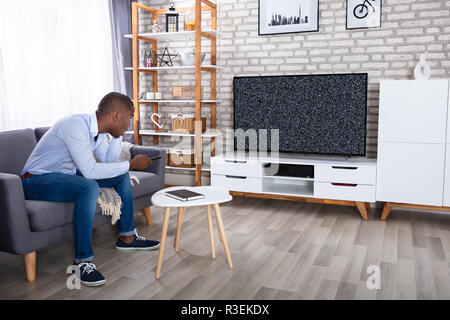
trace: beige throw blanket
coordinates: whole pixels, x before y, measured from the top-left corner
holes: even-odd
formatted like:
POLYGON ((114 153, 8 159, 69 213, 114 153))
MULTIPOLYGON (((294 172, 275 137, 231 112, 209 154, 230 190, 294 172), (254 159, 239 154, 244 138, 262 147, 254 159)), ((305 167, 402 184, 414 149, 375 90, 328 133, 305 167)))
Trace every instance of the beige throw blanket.
MULTIPOLYGON (((98 202, 100 206, 102 211, 102 215, 111 216, 111 222, 113 226, 120 218, 122 203, 121 199, 119 195, 114 188, 100 188, 98 202)), ((133 144, 126 142, 122 142, 122 146, 118 161, 128 161, 131 159, 131 155, 130 151, 133 144)), ((131 184, 134 186, 133 180, 140 183, 137 177, 130 175, 131 184)), ((108 141, 110 141, 110 137, 108 134, 108 141)))

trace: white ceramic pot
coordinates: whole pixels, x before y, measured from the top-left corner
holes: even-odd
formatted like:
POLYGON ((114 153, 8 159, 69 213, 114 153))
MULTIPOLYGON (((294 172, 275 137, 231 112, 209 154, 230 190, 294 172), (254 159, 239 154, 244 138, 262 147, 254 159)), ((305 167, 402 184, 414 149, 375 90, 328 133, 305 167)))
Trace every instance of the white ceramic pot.
MULTIPOLYGON (((183 66, 191 66, 195 65, 195 54, 191 53, 187 53, 179 52, 179 53, 181 60, 183 66)), ((203 62, 204 59, 206 54, 202 54, 202 58, 201 61, 203 62)))

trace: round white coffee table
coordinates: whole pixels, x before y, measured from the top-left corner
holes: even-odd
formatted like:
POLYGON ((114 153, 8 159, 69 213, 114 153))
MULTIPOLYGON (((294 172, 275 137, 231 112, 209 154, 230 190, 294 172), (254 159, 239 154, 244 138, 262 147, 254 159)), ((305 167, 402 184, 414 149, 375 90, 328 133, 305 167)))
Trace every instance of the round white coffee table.
POLYGON ((153 195, 151 201, 153 205, 165 208, 162 232, 160 244, 158 262, 156 272, 156 279, 159 279, 163 257, 171 207, 178 208, 178 214, 177 229, 174 241, 175 250, 178 252, 181 227, 185 212, 187 207, 202 206, 206 206, 207 215, 212 258, 215 258, 215 254, 212 222, 211 205, 213 205, 216 217, 217 227, 219 238, 223 243, 229 267, 233 268, 228 246, 224 230, 220 209, 218 204, 231 201, 232 197, 227 189, 218 187, 208 186, 193 187, 187 186, 178 186, 164 189, 159 191, 153 195), (204 198, 196 200, 182 201, 170 197, 165 194, 168 191, 178 190, 179 189, 184 189, 203 194, 204 198))

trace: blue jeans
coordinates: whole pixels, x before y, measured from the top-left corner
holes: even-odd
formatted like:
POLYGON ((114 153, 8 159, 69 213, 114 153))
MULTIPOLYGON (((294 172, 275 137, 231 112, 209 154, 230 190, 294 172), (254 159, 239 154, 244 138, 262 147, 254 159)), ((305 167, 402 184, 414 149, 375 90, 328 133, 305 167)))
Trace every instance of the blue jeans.
POLYGON ((58 173, 51 173, 32 176, 23 180, 23 187, 26 200, 37 200, 61 202, 75 202, 73 220, 75 247, 75 261, 76 263, 93 261, 94 255, 91 242, 93 224, 100 187, 114 188, 121 198, 123 204, 120 218, 117 222, 117 227, 119 236, 127 236, 134 235, 134 229, 132 193, 129 172, 113 178, 100 180, 86 179, 78 171, 76 175, 58 173))

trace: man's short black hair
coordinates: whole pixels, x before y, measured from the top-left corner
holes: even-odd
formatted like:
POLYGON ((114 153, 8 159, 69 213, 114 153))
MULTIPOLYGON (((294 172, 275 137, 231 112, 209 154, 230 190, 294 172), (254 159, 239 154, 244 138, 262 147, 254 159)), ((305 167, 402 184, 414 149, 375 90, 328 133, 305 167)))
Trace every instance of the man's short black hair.
POLYGON ((124 109, 131 111, 134 111, 134 106, 132 100, 127 96, 123 94, 116 92, 110 92, 102 98, 98 106, 97 113, 103 115, 119 110, 124 109))

